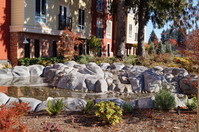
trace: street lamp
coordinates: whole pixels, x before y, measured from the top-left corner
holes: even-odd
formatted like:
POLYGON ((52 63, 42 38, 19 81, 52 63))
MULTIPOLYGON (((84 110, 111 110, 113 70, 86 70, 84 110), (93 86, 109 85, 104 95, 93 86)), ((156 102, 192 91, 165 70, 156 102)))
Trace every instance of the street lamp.
POLYGON ((29 43, 26 38, 26 36, 23 42, 23 44, 28 44, 29 43))

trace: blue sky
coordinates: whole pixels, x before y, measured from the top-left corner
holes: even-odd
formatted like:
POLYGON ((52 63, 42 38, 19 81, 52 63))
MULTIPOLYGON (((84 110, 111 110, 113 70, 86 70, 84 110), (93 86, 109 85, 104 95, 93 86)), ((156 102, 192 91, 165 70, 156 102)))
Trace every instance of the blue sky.
MULTIPOLYGON (((156 34, 159 39, 161 38, 161 34, 163 30, 169 28, 169 24, 165 25, 163 28, 159 29, 154 29, 152 24, 151 21, 149 21, 146 28, 146 41, 147 43, 152 30, 154 30, 156 34)), ((195 5, 197 2, 197 0, 194 0, 195 5)))

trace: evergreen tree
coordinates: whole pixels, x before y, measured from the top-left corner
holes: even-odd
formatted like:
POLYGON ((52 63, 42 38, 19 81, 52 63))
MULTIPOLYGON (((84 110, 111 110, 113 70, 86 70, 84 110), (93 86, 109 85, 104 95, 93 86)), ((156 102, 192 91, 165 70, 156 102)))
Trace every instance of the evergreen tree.
POLYGON ((148 44, 152 43, 156 46, 157 46, 159 42, 157 41, 159 41, 157 36, 154 31, 153 29, 150 35, 148 43, 150 43, 148 44))
POLYGON ((172 52, 172 48, 171 43, 167 42, 169 43, 166 43, 166 51, 164 52, 169 53, 171 54, 172 52))
POLYGON ((159 54, 164 54, 165 53, 164 46, 161 42, 160 44, 159 42, 158 47, 156 50, 156 53, 159 54))
POLYGON ((149 49, 149 54, 155 54, 155 47, 153 43, 151 43, 149 49))

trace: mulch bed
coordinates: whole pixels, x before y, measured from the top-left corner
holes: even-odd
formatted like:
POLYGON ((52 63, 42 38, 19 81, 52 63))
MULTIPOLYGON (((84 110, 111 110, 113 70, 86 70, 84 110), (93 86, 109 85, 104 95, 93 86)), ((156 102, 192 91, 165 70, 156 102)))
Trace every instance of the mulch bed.
POLYGON ((36 132, 41 131, 42 131, 45 124, 50 123, 56 123, 56 125, 60 126, 64 132, 195 132, 198 130, 196 129, 197 123, 197 112, 195 111, 185 110, 181 110, 180 114, 177 114, 177 112, 173 110, 168 112, 163 112, 158 110, 150 109, 141 110, 137 109, 139 110, 135 110, 132 114, 124 113, 123 120, 119 123, 114 126, 104 125, 106 124, 101 124, 100 120, 95 116, 94 115, 84 114, 81 112, 63 112, 56 116, 49 116, 46 112, 32 113, 31 113, 27 115, 22 118, 22 122, 26 124, 30 131, 36 132))

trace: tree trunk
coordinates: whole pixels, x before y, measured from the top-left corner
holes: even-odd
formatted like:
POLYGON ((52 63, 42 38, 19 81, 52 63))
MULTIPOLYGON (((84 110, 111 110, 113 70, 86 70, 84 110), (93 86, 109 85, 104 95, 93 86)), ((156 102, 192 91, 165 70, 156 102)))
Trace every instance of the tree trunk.
POLYGON ((145 25, 145 7, 146 3, 145 0, 140 0, 139 10, 138 15, 138 46, 137 55, 142 56, 144 57, 145 55, 144 38, 145 31, 144 33, 145 25))
POLYGON ((126 21, 125 6, 125 0, 117 0, 118 3, 117 4, 118 8, 117 6, 117 37, 116 41, 117 39, 116 46, 116 56, 119 58, 124 59, 126 56, 126 51, 125 47, 126 39, 126 21))

